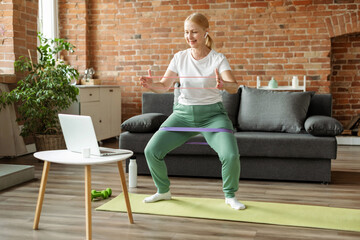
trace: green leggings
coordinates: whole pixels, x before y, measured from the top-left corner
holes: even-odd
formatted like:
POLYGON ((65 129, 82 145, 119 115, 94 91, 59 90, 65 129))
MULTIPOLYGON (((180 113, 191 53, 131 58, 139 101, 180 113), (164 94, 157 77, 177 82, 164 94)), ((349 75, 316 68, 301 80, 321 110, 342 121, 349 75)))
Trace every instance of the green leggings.
MULTIPOLYGON (((188 139, 198 134, 197 132, 179 132, 158 130, 153 136, 148 143, 145 149, 145 154, 152 177, 159 193, 167 193, 170 189, 170 183, 167 172, 167 168, 164 159, 166 154, 185 143, 188 139)), ((178 104, 174 107, 174 111, 162 125, 162 127, 187 127, 210 128, 217 128, 234 129, 221 102, 209 105, 184 105, 178 104)), ((234 197, 238 188, 240 173, 240 157, 236 140, 233 134, 225 132, 201 132, 207 142, 217 153, 222 165, 223 190, 225 197, 230 198, 234 197)))

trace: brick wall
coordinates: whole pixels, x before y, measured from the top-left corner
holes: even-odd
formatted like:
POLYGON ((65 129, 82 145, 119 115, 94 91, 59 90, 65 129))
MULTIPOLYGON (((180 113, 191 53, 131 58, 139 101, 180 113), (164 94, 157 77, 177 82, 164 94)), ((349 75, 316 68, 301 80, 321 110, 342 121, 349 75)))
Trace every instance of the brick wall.
MULTIPOLYGON (((239 84, 256 86, 256 76, 260 76, 265 84, 273 75, 281 86, 289 84, 293 74, 301 78, 306 74, 308 89, 321 93, 331 92, 331 38, 360 31, 359 11, 360 5, 359 0, 306 0, 290 1, 282 0, 270 1, 218 0, 171 0, 167 1, 149 0, 75 0, 69 1, 59 0, 60 36, 67 39, 78 47, 75 55, 65 56, 70 63, 78 67, 81 74, 87 67, 93 67, 96 71, 96 76, 102 80, 102 84, 122 85, 123 120, 141 112, 141 95, 143 90, 138 83, 139 76, 147 74, 147 69, 151 68, 154 74, 162 75, 174 53, 187 47, 183 38, 183 21, 189 14, 197 11, 205 14, 210 20, 210 34, 216 42, 216 50, 225 54, 229 60, 239 84)), ((26 49, 33 45, 33 18, 37 8, 37 0, 1 0, 0 14, 12 14, 6 11, 13 11, 13 19, 4 16, 0 21, 14 21, 13 26, 6 26, 7 34, 14 39, 5 43, 9 46, 16 46, 9 56, 27 54, 26 49)), ((7 67, 2 60, 0 67, 2 74, 7 67)), ((3 52, 8 50, 1 47, 0 62, 4 57, 3 52)))
POLYGON ((17 59, 21 56, 29 56, 28 50, 30 50, 31 55, 33 60, 35 61, 37 57, 37 53, 36 49, 37 45, 37 24, 38 4, 38 0, 25 0, 27 1, 19 0, 13 0, 14 8, 13 22, 14 40, 14 47, 15 59, 17 59))
POLYGON ((38 2, 37 0, 1 0, 0 3, 0 82, 16 82, 16 75, 18 80, 21 76, 15 73, 14 65, 14 61, 21 56, 29 56, 28 49, 30 50, 33 60, 36 60, 36 50, 37 40, 36 36, 37 32, 37 24, 38 2))
MULTIPOLYGON (((122 85, 123 120, 141 112, 141 95, 144 90, 139 86, 138 77, 147 74, 147 69, 152 68, 153 74, 160 75, 164 73, 171 58, 178 51, 187 48, 183 38, 183 21, 192 12, 203 12, 210 20, 210 34, 215 41, 216 50, 225 54, 229 60, 239 84, 255 86, 256 76, 260 76, 264 85, 272 76, 282 85, 288 85, 293 75, 298 75, 300 80, 306 74, 308 89, 320 93, 332 93, 334 97, 334 116, 344 123, 360 112, 359 95, 359 52, 359 41, 356 33, 360 33, 360 0, 268 1, 218 0, 173 0, 169 1, 129 0, 75 0, 69 1, 59 0, 60 36, 77 46, 76 53, 64 58, 77 67, 82 74, 87 67, 93 67, 96 71, 96 77, 101 79, 103 84, 122 85)), ((20 55, 28 56, 29 48, 34 59, 36 55, 36 21, 38 0, 0 0, 0 82, 14 82, 20 77, 15 75, 13 63, 20 55)))
POLYGON ((332 39, 332 54, 331 61, 332 65, 331 84, 331 92, 334 98, 333 111, 333 116, 345 124, 355 116, 360 114, 360 33, 355 34, 351 34, 339 36, 332 39))
POLYGON ((14 53, 13 49, 14 47, 13 38, 14 34, 13 29, 13 16, 14 12, 13 8, 13 4, 11 0, 1 1, 0 16, 0 74, 4 83, 4 75, 14 74, 13 59, 14 61, 14 53))
POLYGON ((310 1, 258 1, 214 0, 210 1, 196 0, 149 1, 133 0, 122 1, 94 0, 87 4, 85 0, 71 1, 70 5, 64 0, 60 4, 61 36, 69 39, 77 46, 86 46, 88 51, 82 51, 70 61, 81 68, 92 67, 96 70, 96 76, 102 80, 104 84, 122 85, 123 120, 141 112, 141 94, 143 90, 138 83, 139 76, 147 74, 147 69, 151 68, 154 74, 159 75, 164 73, 171 58, 177 51, 187 48, 183 38, 183 21, 190 13, 198 11, 204 13, 210 20, 210 34, 216 42, 216 50, 226 55, 232 67, 238 83, 250 86, 256 86, 256 76, 260 76, 264 84, 273 76, 282 85, 290 84, 290 79, 296 74, 301 80, 306 74, 308 89, 321 93, 330 93, 331 67, 330 61, 331 37, 339 35, 360 31, 359 15, 360 1, 330 1, 326 0, 310 1))
POLYGON ((65 38, 74 45, 76 45, 75 54, 71 54, 64 57, 69 63, 77 67, 80 73, 84 73, 84 70, 90 66, 89 62, 91 58, 95 57, 89 50, 88 43, 92 40, 88 34, 89 30, 89 26, 87 22, 88 13, 90 10, 87 5, 88 5, 88 1, 84 0, 74 0, 70 1, 64 0, 59 0, 58 3, 59 11, 59 15, 60 37, 65 38))

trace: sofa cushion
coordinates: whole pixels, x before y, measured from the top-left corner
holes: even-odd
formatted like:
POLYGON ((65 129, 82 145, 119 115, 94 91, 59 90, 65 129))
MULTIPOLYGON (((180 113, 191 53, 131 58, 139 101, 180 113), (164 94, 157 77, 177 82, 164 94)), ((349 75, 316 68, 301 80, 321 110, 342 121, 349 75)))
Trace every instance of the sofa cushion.
POLYGON ((158 130, 160 126, 167 118, 167 116, 161 113, 145 113, 147 114, 143 114, 132 117, 128 119, 121 124, 122 129, 130 132, 139 133, 152 133, 158 130))
POLYGON ((298 133, 302 130, 310 102, 313 92, 282 92, 262 90, 250 88, 244 86, 241 93, 241 97, 240 108, 238 117, 239 129, 243 131, 274 131, 281 132, 298 133))
POLYGON ((252 157, 257 157, 300 158, 317 159, 315 158, 330 159, 336 159, 337 148, 336 137, 317 137, 303 131, 300 133, 266 132, 236 132, 235 135, 239 148, 240 158, 241 160, 241 156, 252 157))
POLYGON ((237 119, 239 108, 240 100, 241 88, 239 88, 237 93, 235 94, 231 94, 226 91, 222 91, 222 99, 224 107, 227 113, 229 118, 232 122, 234 127, 236 128, 238 127, 238 123, 237 119))
POLYGON ((330 94, 314 94, 311 99, 307 114, 307 117, 315 115, 322 115, 331 117, 332 113, 332 95, 330 94))
POLYGON ((150 92, 144 92, 142 95, 142 112, 143 114, 148 113, 162 113, 167 116, 168 116, 173 112, 174 98, 174 94, 172 93, 162 93, 162 94, 150 92))
MULTIPOLYGON (((336 159, 336 137, 317 137, 307 133, 304 131, 306 133, 291 133, 271 132, 236 132, 235 135, 239 148, 240 158, 240 162, 242 157, 262 157, 299 158, 306 158, 313 159, 317 158, 330 159, 336 159)), ((122 149, 127 149, 132 150, 135 154, 139 153, 143 153, 146 146, 153 134, 151 133, 136 133, 124 132, 120 135, 119 146, 122 149)), ((184 144, 168 154, 175 155, 205 155, 217 156, 217 154, 209 145, 202 145, 184 144)), ((188 140, 190 142, 204 142, 204 137, 200 134, 188 140)))
POLYGON ((336 136, 342 133, 343 129, 342 125, 339 121, 334 118, 326 116, 317 115, 307 118, 304 125, 307 132, 315 136, 336 136))

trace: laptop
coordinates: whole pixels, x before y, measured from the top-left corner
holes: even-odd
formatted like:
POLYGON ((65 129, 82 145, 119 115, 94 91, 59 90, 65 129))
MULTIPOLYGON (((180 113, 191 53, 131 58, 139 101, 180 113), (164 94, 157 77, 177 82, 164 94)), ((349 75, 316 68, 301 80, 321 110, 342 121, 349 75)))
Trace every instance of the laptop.
POLYGON ((63 114, 58 114, 59 119, 62 130, 64 137, 67 149, 73 152, 82 153, 84 148, 90 148, 90 154, 97 156, 106 156, 132 153, 132 151, 123 149, 112 149, 99 147, 96 136, 92 120, 90 116, 79 115, 63 114))

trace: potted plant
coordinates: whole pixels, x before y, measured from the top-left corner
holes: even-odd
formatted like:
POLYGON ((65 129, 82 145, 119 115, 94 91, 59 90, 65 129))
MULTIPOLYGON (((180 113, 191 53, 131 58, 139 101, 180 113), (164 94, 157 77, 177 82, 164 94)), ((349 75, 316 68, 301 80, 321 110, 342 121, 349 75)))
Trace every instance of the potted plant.
POLYGON ((38 35, 40 45, 36 48, 40 56, 37 62, 33 62, 29 52, 29 58, 22 56, 14 63, 16 71, 25 72, 25 77, 17 83, 17 87, 9 92, 5 92, 0 95, 0 110, 10 104, 14 103, 18 103, 18 116, 17 121, 23 125, 20 135, 24 137, 29 136, 34 136, 37 151, 62 148, 65 147, 58 119, 58 113, 68 108, 72 102, 76 101, 80 90, 75 86, 70 83, 77 81, 79 74, 77 70, 60 59, 58 59, 58 55, 63 51, 73 52, 75 46, 63 39, 46 39, 40 32, 38 35), (50 146, 44 144, 48 139, 50 146))

